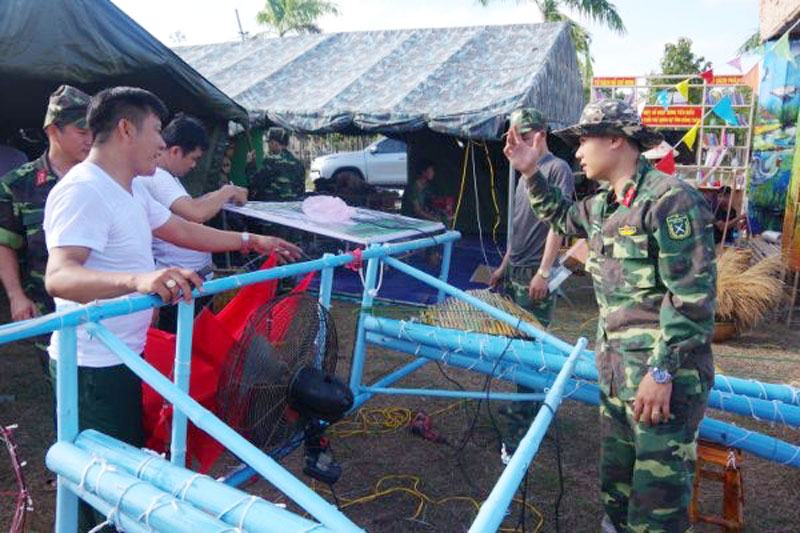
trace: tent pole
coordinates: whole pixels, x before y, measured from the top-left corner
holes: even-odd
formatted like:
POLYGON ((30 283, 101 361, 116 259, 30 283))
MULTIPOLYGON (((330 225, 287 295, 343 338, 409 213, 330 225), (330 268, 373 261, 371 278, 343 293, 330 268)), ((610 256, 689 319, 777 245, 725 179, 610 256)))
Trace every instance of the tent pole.
POLYGON ((507 229, 506 248, 506 252, 511 249, 512 236, 513 232, 514 200, 515 196, 515 173, 513 168, 509 161, 508 189, 507 208, 508 213, 507 218, 507 229))

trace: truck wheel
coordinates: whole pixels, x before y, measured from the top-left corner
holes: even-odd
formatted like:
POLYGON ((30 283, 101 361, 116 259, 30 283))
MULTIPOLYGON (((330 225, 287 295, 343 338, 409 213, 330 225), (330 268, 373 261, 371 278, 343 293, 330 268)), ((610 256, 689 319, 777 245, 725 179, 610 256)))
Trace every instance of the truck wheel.
POLYGON ((362 175, 358 170, 352 169, 344 169, 336 171, 333 175, 332 179, 338 191, 357 191, 366 187, 366 183, 362 175))

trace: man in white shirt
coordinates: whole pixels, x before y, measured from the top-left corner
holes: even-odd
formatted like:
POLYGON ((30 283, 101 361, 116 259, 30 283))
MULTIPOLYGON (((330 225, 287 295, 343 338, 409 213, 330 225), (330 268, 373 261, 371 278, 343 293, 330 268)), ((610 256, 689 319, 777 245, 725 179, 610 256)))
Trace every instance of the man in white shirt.
MULTIPOLYGON (((158 156, 165 147, 161 134, 161 122, 168 112, 159 98, 145 90, 127 87, 102 90, 92 98, 87 111, 87 120, 95 141, 86 161, 73 167, 52 190, 46 203, 44 225, 49 256, 45 279, 46 289, 55 298, 57 311, 82 303, 134 294, 157 294, 166 302, 175 302, 181 291, 188 301, 192 286, 200 288, 203 282, 193 270, 174 267, 155 270, 151 245, 152 235, 187 248, 209 251, 253 250, 263 254, 276 251, 283 261, 299 260, 300 248, 278 238, 217 230, 176 217, 147 194, 135 176, 148 176, 154 173, 158 156)), ((79 429, 93 428, 137 446, 143 445, 141 418, 141 381, 111 352, 79 327, 77 351, 79 382, 79 429)), ((102 321, 109 330, 135 352, 142 352, 152 312, 148 310, 102 321)), ((58 332, 52 336, 49 352, 52 360, 58 359, 58 332)))
MULTIPOLYGON (((157 160, 157 167, 153 176, 137 178, 155 200, 175 214, 193 222, 204 223, 216 215, 226 202, 234 202, 240 205, 247 202, 247 189, 229 183, 217 190, 194 199, 190 196, 180 180, 193 169, 209 145, 208 136, 203 124, 196 118, 180 113, 163 129, 162 134, 166 147, 157 160)), ((157 237, 153 237, 153 254, 157 268, 162 268, 174 266, 198 271, 209 270, 212 265, 212 253, 180 247, 157 237)), ((176 332, 177 309, 174 305, 158 309, 158 327, 165 331, 176 332)), ((204 298, 194 301, 197 312, 208 301, 204 298)))

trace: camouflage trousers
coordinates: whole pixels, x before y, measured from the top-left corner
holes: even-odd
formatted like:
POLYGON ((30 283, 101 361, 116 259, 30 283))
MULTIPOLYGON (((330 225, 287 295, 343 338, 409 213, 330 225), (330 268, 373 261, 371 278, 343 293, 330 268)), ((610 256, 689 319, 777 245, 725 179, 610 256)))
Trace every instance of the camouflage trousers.
POLYGON ((678 396, 674 394, 670 406, 670 420, 666 423, 651 427, 633 420, 633 402, 624 402, 616 397, 610 397, 601 391, 600 396, 601 435, 600 482, 603 507, 618 532, 653 533, 675 533, 693 531, 688 516, 688 505, 691 497, 692 481, 696 459, 698 428, 707 404, 708 393, 678 396))
MULTIPOLYGON (((533 301, 529 298, 529 288, 530 282, 540 265, 528 266, 530 267, 509 266, 508 270, 509 288, 510 295, 514 302, 532 313, 543 326, 548 327, 551 321, 555 304, 555 295, 550 294, 544 299, 533 301)), ((504 420, 505 431, 504 440, 507 446, 515 449, 524 436, 537 413, 540 406, 540 402, 521 402, 517 401, 507 405, 499 411, 504 420)), ((518 384, 517 391, 521 393, 527 393, 536 392, 518 384)))
POLYGON ((533 301, 529 298, 529 286, 532 279, 539 268, 539 265, 527 266, 523 267, 510 265, 508 269, 508 274, 510 294, 514 302, 532 313, 543 326, 548 327, 551 321, 555 303, 555 294, 549 294, 541 300, 533 301))

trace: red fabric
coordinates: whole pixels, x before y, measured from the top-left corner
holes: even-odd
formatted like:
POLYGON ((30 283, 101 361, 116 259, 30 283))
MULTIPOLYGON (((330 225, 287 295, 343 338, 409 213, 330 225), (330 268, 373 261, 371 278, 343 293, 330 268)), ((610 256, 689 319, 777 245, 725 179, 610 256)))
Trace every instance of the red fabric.
POLYGON ((674 174, 676 167, 674 155, 671 149, 666 156, 659 161, 655 168, 658 170, 670 175, 674 174))
MULTIPOLYGON (((195 318, 193 331, 190 396, 212 412, 217 414, 215 399, 220 369, 236 341, 240 339, 250 317, 256 310, 274 297, 278 280, 269 280, 258 284, 245 287, 216 315, 206 308, 195 318)), ((143 384, 143 422, 147 447, 158 452, 167 452, 171 436, 172 406, 147 384, 143 384)), ((144 354, 145 360, 172 380, 176 335, 153 328, 149 328, 144 354)), ((187 433, 187 465, 196 458, 201 473, 207 473, 225 448, 190 422, 187 433)), ((306 291, 316 272, 311 272, 294 288, 293 293, 306 291)), ((288 319, 294 312, 292 308, 281 314, 287 318, 279 329, 284 335, 288 319)), ((276 262, 274 254, 262 265, 261 269, 273 267, 276 262)), ((297 305, 284 299, 284 305, 297 305)))
POLYGON ((711 84, 713 82, 714 76, 713 69, 709 69, 705 71, 700 73, 701 78, 707 83, 711 84))

